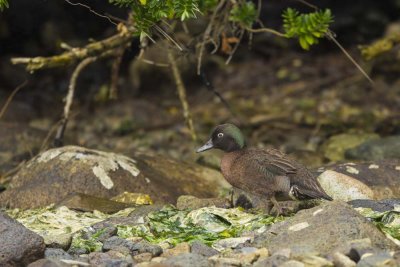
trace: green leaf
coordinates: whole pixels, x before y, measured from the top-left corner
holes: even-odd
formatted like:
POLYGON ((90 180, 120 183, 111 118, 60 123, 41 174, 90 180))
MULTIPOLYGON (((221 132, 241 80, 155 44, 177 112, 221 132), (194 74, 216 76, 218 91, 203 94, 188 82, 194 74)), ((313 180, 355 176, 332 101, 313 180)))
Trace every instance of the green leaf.
POLYGON ((243 4, 241 3, 237 3, 236 6, 235 4, 231 10, 229 19, 231 20, 229 21, 237 22, 247 27, 251 27, 257 17, 257 11, 254 3, 252 2, 247 2, 243 4))
POLYGON ((305 14, 301 14, 293 8, 289 8, 284 11, 282 15, 283 19, 283 28, 284 28, 286 37, 291 38, 298 38, 300 46, 307 51, 311 45, 317 44, 319 38, 323 38, 328 31, 330 25, 333 21, 333 18, 329 9, 317 11, 312 13, 305 14))
POLYGON ((9 4, 7 0, 0 0, 0 11, 2 11, 6 8, 9 8, 9 4))

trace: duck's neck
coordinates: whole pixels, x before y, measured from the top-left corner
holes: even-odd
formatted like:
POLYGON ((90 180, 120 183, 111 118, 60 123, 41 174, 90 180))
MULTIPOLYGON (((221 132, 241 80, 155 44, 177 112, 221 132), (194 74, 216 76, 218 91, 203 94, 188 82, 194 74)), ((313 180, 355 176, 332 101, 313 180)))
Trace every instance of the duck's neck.
POLYGON ((231 175, 231 170, 232 166, 237 158, 241 156, 241 155, 245 149, 245 148, 237 150, 230 152, 228 152, 224 154, 221 160, 221 171, 225 178, 229 180, 229 178, 231 175))

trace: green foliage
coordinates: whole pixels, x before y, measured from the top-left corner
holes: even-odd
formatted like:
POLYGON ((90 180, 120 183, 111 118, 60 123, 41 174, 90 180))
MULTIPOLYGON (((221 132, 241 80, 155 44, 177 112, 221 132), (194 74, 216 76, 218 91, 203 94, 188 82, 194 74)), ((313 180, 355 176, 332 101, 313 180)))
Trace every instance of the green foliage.
POLYGON ((289 38, 297 37, 302 48, 308 50, 311 45, 317 44, 319 38, 323 38, 328 31, 330 23, 334 22, 333 21, 333 17, 331 13, 330 9, 327 9, 306 14, 300 14, 296 9, 288 8, 283 14, 283 25, 285 32, 286 36, 289 38))
POLYGON ((231 10, 230 15, 230 19, 231 21, 240 23, 247 27, 251 28, 252 24, 253 24, 257 17, 257 11, 254 3, 252 2, 246 2, 244 3, 239 3, 235 5, 234 6, 231 10))
POLYGON ((4 9, 9 7, 8 1, 6 0, 0 0, 0 11, 3 11, 4 9))
POLYGON ((215 1, 207 0, 199 1, 201 0, 163 0, 165 1, 155 0, 109 0, 109 2, 122 7, 128 7, 132 9, 133 13, 132 13, 134 21, 139 33, 148 33, 150 27, 163 19, 175 19, 186 20, 190 18, 195 18, 197 12, 200 12, 199 5, 203 8, 212 6, 215 1))

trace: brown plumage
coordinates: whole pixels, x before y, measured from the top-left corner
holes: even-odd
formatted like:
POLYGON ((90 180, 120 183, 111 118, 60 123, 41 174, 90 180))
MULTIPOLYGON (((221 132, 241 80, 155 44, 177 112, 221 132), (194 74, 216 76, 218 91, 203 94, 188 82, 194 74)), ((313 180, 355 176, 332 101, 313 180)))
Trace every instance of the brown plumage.
POLYGON ((221 161, 221 171, 227 181, 233 186, 248 192, 264 196, 271 200, 279 213, 282 212, 276 200, 287 200, 321 199, 332 200, 332 198, 326 194, 316 179, 305 166, 289 158, 283 153, 275 149, 267 149, 247 148, 243 136, 238 128, 232 124, 224 124, 216 127, 211 135, 211 139, 202 147, 198 149, 198 153, 213 148, 217 148, 226 152, 221 161))

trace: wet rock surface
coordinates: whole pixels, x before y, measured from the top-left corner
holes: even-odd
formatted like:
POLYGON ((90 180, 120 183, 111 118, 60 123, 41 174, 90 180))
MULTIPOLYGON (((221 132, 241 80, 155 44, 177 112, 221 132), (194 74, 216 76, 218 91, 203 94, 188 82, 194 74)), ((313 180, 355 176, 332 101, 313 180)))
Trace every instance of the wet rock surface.
POLYGON ((136 160, 117 154, 71 146, 54 149, 39 154, 28 163, 13 177, 8 190, 0 195, 0 205, 15 208, 29 208, 45 206, 59 201, 72 193, 81 193, 93 196, 105 198, 113 197, 126 191, 148 193, 154 201, 158 201, 174 203, 179 195, 186 194, 193 194, 202 197, 209 197, 216 196, 219 190, 223 188, 226 184, 219 173, 209 169, 156 156, 142 155, 136 160), (15 193, 21 197, 15 198, 15 193))
POLYGON ((25 266, 38 259, 43 258, 45 249, 45 244, 43 238, 30 230, 26 229, 23 225, 1 212, 0 213, 0 266, 25 266))

